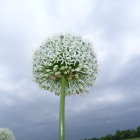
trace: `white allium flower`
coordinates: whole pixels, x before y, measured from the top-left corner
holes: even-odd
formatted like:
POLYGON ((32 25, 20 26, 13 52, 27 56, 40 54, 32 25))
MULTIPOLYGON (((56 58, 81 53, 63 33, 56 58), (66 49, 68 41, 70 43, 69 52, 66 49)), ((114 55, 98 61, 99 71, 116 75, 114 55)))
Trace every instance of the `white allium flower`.
POLYGON ((96 55, 92 49, 92 45, 88 42, 83 40, 80 36, 75 36, 68 34, 62 35, 64 34, 59 34, 61 35, 56 35, 50 38, 43 44, 34 52, 33 61, 33 78, 36 83, 43 89, 48 90, 55 93, 56 95, 60 95, 61 87, 60 83, 62 75, 65 75, 66 81, 67 79, 66 91, 66 95, 75 94, 80 94, 87 90, 87 87, 92 86, 94 83, 95 78, 96 80, 97 68, 98 68, 97 63, 96 55))
POLYGON ((0 128, 0 140, 15 140, 15 137, 11 130, 7 128, 0 128))

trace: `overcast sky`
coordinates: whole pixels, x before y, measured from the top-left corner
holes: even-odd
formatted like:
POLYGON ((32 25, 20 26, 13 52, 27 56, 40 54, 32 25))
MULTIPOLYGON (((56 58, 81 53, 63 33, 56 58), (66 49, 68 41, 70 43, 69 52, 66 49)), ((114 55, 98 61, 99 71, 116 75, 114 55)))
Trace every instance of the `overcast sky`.
POLYGON ((114 133, 117 129, 122 129, 135 128, 140 125, 140 0, 0 0, 0 127, 10 128, 16 136, 16 140, 58 140, 58 127, 59 105, 59 98, 52 93, 40 89, 32 80, 32 57, 34 49, 38 48, 41 43, 51 35, 57 33, 69 33, 81 35, 83 38, 87 39, 93 43, 94 49, 97 54, 99 66, 99 72, 95 87, 91 88, 90 94, 84 94, 84 96, 71 96, 66 98, 66 140, 79 140, 83 138, 99 137, 110 133, 114 133))

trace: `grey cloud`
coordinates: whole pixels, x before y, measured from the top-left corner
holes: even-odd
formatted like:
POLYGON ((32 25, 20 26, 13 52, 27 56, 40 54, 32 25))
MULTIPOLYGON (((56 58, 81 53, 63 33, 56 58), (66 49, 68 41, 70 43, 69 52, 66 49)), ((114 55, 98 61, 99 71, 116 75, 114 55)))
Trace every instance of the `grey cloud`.
POLYGON ((140 56, 135 56, 133 57, 129 60, 128 61, 120 70, 121 71, 119 76, 117 77, 116 81, 118 86, 121 88, 121 87, 125 89, 126 91, 126 89, 129 90, 131 89, 132 90, 131 92, 139 91, 139 89, 140 81, 138 77, 140 77, 140 71, 139 73, 140 66, 139 59, 140 61, 140 56))
MULTIPOLYGON (((40 3, 35 2, 33 6, 32 3, 25 2, 23 7, 17 2, 8 6, 9 7, 15 7, 13 12, 11 8, 7 13, 5 9, 0 16, 1 21, 0 26, 1 33, 0 34, 0 72, 3 72, 0 75, 0 100, 1 104, 0 109, 0 127, 8 127, 12 129, 19 140, 39 140, 47 140, 45 139, 54 140, 58 139, 58 127, 59 105, 59 98, 49 92, 40 90, 36 84, 32 82, 31 60, 33 51, 40 43, 43 40, 50 34, 54 32, 65 32, 69 31, 75 33, 77 32, 88 38, 88 37, 95 43, 95 47, 99 56, 99 74, 97 79, 96 86, 92 88, 90 94, 85 94, 84 97, 74 96, 66 98, 66 136, 67 140, 77 140, 81 138, 99 137, 107 134, 108 133, 113 133, 118 129, 136 128, 140 123, 139 83, 140 70, 139 59, 139 50, 132 49, 131 46, 127 45, 126 42, 130 43, 134 41, 133 38, 139 38, 139 19, 134 10, 137 6, 139 2, 138 0, 131 1, 121 0, 114 2, 110 0, 106 1, 89 1, 91 0, 85 2, 85 9, 80 10, 82 15, 78 15, 79 11, 78 12, 79 5, 73 9, 65 9, 68 5, 62 2, 64 7, 55 1, 40 1, 40 3), (11 23, 11 17, 16 18, 11 23), (85 12, 88 7, 89 9, 88 13, 85 12), (75 10, 77 16, 73 16, 75 10)), ((138 46, 140 43, 138 39, 137 44, 138 46)), ((80 1, 77 2, 83 6, 80 1)), ((137 48, 136 45, 132 46, 132 47, 137 48)), ((6 2, 4 8, 6 9, 6 2)), ((73 7, 71 2, 71 8, 73 7)))

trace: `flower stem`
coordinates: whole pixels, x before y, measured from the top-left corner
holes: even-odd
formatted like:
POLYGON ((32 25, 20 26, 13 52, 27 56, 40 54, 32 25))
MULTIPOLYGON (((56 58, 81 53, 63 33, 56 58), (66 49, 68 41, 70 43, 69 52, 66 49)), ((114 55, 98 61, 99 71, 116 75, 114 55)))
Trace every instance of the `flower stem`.
POLYGON ((59 120, 59 139, 61 140, 65 140, 65 91, 66 81, 65 76, 62 76, 61 83, 61 88, 60 101, 60 105, 59 120))

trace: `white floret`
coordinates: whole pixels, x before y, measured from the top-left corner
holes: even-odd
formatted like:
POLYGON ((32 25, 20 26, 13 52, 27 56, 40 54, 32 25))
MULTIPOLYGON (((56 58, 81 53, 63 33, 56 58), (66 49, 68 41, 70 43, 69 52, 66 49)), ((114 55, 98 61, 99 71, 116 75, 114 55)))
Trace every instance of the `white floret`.
POLYGON ((46 90, 49 90, 57 95, 61 94, 60 93, 60 85, 61 75, 65 75, 67 82, 66 95, 75 94, 79 94, 83 93, 86 89, 88 87, 93 85, 96 78, 97 70, 98 67, 95 53, 93 52, 91 44, 89 42, 82 40, 82 38, 78 36, 73 36, 69 34, 65 34, 67 35, 60 35, 54 36, 50 38, 35 51, 33 58, 33 77, 35 82, 39 84, 40 87, 46 90))

